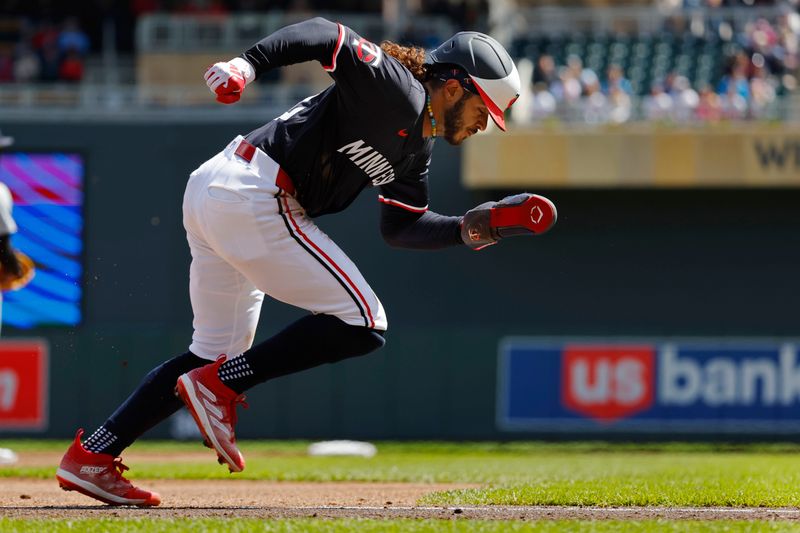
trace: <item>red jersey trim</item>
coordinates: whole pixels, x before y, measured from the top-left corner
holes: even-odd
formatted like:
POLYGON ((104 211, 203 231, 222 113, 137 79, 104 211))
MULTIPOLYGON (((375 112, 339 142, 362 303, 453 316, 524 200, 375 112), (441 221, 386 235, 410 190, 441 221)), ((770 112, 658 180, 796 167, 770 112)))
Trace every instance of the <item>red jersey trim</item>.
POLYGON ((428 205, 421 207, 417 207, 413 206, 391 199, 386 198, 380 194, 378 197, 379 202, 386 204, 395 206, 412 212, 419 213, 425 213, 428 209, 428 205))
POLYGON ((339 32, 336 46, 329 66, 322 65, 325 71, 332 72, 336 70, 336 63, 338 54, 340 51, 344 40, 345 32, 343 26, 339 23, 337 23, 338 28, 339 32))

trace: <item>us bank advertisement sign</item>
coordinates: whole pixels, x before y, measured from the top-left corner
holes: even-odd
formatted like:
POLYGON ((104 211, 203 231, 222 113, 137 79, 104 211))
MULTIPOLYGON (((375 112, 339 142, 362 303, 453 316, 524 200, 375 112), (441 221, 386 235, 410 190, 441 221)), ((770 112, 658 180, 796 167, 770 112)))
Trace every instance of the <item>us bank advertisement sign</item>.
POLYGON ((555 341, 532 338, 506 338, 500 344, 498 369, 497 426, 503 431, 690 433, 800 433, 800 341, 765 341, 749 339, 655 340, 642 341, 628 340, 555 341))

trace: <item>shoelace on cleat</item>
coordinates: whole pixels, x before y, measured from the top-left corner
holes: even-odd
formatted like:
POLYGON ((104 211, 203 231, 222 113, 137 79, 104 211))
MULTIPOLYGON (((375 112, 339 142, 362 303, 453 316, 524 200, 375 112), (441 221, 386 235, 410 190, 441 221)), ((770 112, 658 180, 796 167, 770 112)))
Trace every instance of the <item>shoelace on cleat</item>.
POLYGON ((123 464, 121 457, 116 457, 112 463, 112 469, 110 470, 113 476, 117 479, 125 482, 130 485, 130 481, 125 478, 123 474, 125 471, 129 470, 129 467, 123 464))
POLYGON ((232 427, 236 425, 238 418, 236 411, 236 405, 241 404, 245 408, 249 408, 249 405, 246 401, 246 395, 240 394, 231 401, 228 411, 229 415, 230 423, 232 427))

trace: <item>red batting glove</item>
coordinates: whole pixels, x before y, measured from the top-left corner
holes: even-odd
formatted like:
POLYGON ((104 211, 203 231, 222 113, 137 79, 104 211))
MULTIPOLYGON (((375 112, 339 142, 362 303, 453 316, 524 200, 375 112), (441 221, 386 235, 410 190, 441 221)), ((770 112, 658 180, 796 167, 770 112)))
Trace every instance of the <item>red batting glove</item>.
POLYGON ((216 100, 221 103, 230 104, 237 102, 240 98, 246 83, 245 75, 241 72, 239 68, 231 62, 218 62, 209 68, 206 72, 204 77, 209 88, 216 96, 216 100))

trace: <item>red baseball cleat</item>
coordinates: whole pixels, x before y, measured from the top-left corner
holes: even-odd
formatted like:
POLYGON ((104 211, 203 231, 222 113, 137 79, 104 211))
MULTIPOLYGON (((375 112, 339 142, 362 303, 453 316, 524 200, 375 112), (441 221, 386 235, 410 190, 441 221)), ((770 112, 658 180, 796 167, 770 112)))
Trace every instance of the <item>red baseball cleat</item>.
POLYGON ((247 408, 244 395, 238 394, 223 383, 218 376, 218 369, 226 359, 226 355, 220 355, 216 362, 200 367, 180 376, 177 381, 176 392, 183 401, 197 424, 208 446, 217 452, 219 464, 227 464, 231 472, 241 472, 245 466, 245 461, 236 444, 234 428, 237 420, 236 405, 241 402, 247 408))
POLYGON ((555 225, 557 218, 557 210, 552 201, 540 195, 525 193, 505 198, 491 209, 490 222, 492 228, 497 228, 498 234, 502 237, 530 233, 537 235, 545 233, 555 225))
POLYGON ((76 491, 90 497, 111 505, 133 505, 142 507, 159 505, 161 501, 160 494, 137 488, 121 474, 129 468, 122 463, 120 458, 108 454, 94 453, 87 450, 82 446, 80 438, 84 430, 79 429, 72 444, 62 459, 56 474, 60 487, 67 491, 76 491))

